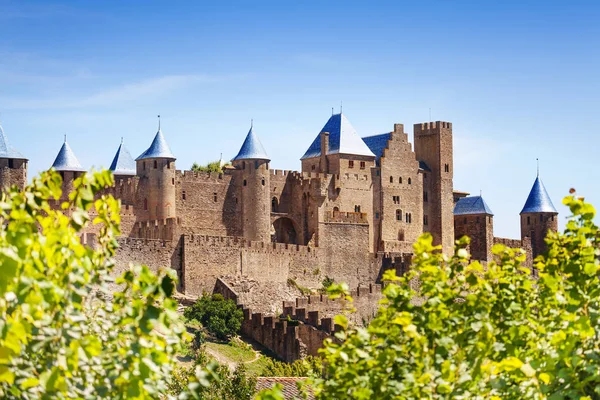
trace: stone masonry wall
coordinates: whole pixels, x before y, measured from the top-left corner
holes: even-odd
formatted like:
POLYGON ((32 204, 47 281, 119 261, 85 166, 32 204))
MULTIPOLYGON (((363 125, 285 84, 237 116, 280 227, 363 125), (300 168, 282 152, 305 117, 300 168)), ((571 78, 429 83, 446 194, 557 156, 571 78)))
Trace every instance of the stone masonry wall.
POLYGON ((23 189, 27 183, 27 164, 26 160, 12 159, 0 159, 0 188, 7 188, 14 185, 21 189, 23 189))

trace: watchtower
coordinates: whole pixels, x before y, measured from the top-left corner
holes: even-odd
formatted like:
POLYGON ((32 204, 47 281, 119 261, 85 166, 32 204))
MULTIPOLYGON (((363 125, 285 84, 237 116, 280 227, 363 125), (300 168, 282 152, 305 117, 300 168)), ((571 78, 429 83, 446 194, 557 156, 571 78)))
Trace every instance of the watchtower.
POLYGON ((426 171, 423 176, 423 206, 424 220, 428 220, 428 224, 423 226, 423 230, 432 234, 435 245, 442 245, 443 252, 447 254, 452 253, 454 245, 454 220, 453 211, 454 207, 453 196, 453 141, 452 126, 450 122, 437 121, 418 124, 414 125, 415 154, 418 161, 425 163, 430 171, 426 171))
POLYGON ((176 191, 175 180, 176 174, 175 163, 176 159, 169 147, 162 132, 159 119, 159 125, 158 130, 149 148, 136 159, 136 174, 139 178, 139 182, 137 192, 137 200, 141 207, 136 208, 136 219, 140 221, 172 218, 176 217, 176 191))
POLYGON ((534 258, 546 251, 547 247, 545 240, 548 231, 556 232, 558 229, 558 221, 557 217, 558 213, 553 204, 538 174, 533 185, 525 204, 520 214, 521 222, 521 238, 530 237, 533 257, 534 258))
POLYGON ((239 152, 232 160, 232 164, 236 169, 241 182, 242 222, 243 236, 249 240, 269 242, 271 237, 270 208, 270 179, 269 164, 270 160, 256 133, 255 135, 252 125, 239 152))
POLYGON ((492 247, 494 242, 493 227, 493 213, 487 204, 481 196, 461 197, 456 204, 454 210, 454 219, 455 239, 459 239, 464 236, 468 236, 471 239, 470 250, 471 255, 474 260, 485 261, 491 261, 492 257, 492 247))
POLYGON ((17 185, 21 190, 25 187, 27 180, 27 164, 28 160, 20 153, 11 147, 1 125, 0 126, 0 188, 6 188, 13 185, 17 185))
POLYGON ((69 194, 74 189, 73 182, 85 172, 76 156, 68 143, 65 135, 64 142, 59 151, 52 165, 52 168, 59 172, 63 180, 62 189, 63 191, 61 201, 67 201, 69 194))

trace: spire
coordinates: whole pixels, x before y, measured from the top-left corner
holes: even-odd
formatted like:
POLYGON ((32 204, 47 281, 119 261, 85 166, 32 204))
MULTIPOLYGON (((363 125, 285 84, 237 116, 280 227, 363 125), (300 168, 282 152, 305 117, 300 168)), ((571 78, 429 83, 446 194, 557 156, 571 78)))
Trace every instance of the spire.
POLYGON ((114 175, 125 176, 134 176, 136 173, 136 169, 135 162, 132 157, 130 153, 124 145, 122 137, 121 139, 121 143, 117 151, 109 169, 113 172, 114 175))
MULTIPOLYGON (((324 126, 319 132, 329 132, 329 145, 328 154, 342 154, 359 155, 375 157, 375 155, 359 135, 346 117, 342 113, 332 115, 324 126)), ((306 152, 300 159, 306 159, 320 156, 321 151, 320 134, 319 134, 306 152)))
POLYGON ((149 148, 139 156, 136 160, 140 160, 152 158, 164 158, 174 160, 176 160, 176 158, 171 151, 165 139, 160 126, 160 114, 159 116, 159 123, 158 130, 149 148))
POLYGON ((270 159, 266 152, 257 135, 253 131, 253 121, 251 121, 251 126, 245 140, 242 145, 238 154, 234 157, 232 161, 237 160, 255 159, 270 160, 270 159))
POLYGON ((52 167, 58 171, 72 171, 81 172, 86 171, 81 166, 77 158, 66 140, 66 134, 65 139, 63 144, 60 150, 53 163, 52 167))
POLYGON ((558 213, 553 204, 541 180, 538 175, 535 180, 531 190, 524 206, 520 214, 527 213, 558 213))
POLYGON ((20 159, 27 160, 27 158, 13 148, 10 144, 5 134, 1 124, 0 125, 0 158, 16 159, 20 159))

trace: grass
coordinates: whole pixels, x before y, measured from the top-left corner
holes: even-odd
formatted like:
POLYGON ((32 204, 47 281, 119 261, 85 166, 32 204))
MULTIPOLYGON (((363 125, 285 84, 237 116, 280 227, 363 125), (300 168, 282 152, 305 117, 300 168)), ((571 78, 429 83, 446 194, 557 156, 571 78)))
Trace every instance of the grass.
POLYGON ((256 353, 251 349, 241 347, 235 344, 230 343, 226 343, 206 342, 206 347, 220 354, 233 362, 240 363, 244 363, 252 360, 256 357, 256 353))

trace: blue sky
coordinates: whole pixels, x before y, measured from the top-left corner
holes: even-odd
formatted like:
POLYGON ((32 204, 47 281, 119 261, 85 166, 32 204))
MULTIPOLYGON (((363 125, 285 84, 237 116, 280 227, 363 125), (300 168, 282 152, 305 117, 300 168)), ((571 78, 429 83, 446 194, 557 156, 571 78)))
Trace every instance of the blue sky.
POLYGON ((314 1, 194 2, 140 1, 65 2, 0 0, 0 120, 12 144, 30 159, 30 175, 50 167, 65 135, 84 167, 109 165, 122 137, 134 157, 147 148, 157 128, 156 115, 161 113, 163 130, 176 157, 178 169, 188 169, 194 161, 203 162, 235 156, 253 118, 256 131, 272 159, 272 168, 299 170, 299 158, 342 100, 344 112, 362 136, 391 131, 394 123, 404 123, 412 141, 412 124, 432 119, 454 122, 455 189, 483 195, 495 214, 495 235, 506 237, 519 237, 519 214, 536 175, 536 157, 540 158, 542 178, 563 219, 569 212, 559 203, 571 186, 600 207, 600 191, 595 178, 600 163, 597 113, 600 105, 599 6, 597 2, 449 1, 391 2, 314 1))

